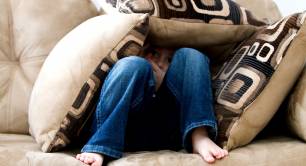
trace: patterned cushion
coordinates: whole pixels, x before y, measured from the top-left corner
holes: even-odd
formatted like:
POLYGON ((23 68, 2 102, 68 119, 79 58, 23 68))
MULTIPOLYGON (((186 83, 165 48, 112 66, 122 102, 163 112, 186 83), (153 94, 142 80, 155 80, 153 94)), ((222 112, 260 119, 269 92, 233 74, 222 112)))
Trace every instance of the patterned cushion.
POLYGON ((290 99, 288 111, 288 116, 286 116, 287 120, 287 124, 292 132, 300 138, 305 141, 306 141, 306 65, 301 76, 300 77, 294 90, 290 97, 290 99))
POLYGON ((243 24, 260 25, 264 25, 264 23, 255 19, 250 12, 236 3, 230 0, 105 0, 104 6, 110 6, 115 7, 119 12, 128 13, 148 13, 154 16, 167 19, 183 19, 189 22, 201 22, 221 24, 243 24))
POLYGON ((222 146, 228 149, 232 149, 239 146, 249 143, 268 122, 274 114, 290 89, 293 85, 304 66, 306 58, 305 54, 306 50, 305 43, 305 22, 306 13, 289 16, 272 25, 266 27, 260 30, 249 39, 243 42, 233 53, 233 58, 227 63, 214 80, 214 84, 216 104, 215 107, 220 127, 219 134, 219 141, 222 146))
POLYGON ((99 89, 110 67, 119 59, 127 55, 133 55, 138 54, 142 46, 148 31, 148 23, 147 15, 132 15, 119 14, 110 16, 106 15, 97 17, 89 20, 80 25, 64 37, 55 47, 44 64, 33 89, 30 104, 30 111, 29 120, 31 132, 38 143, 42 145, 42 151, 47 152, 56 151, 68 145, 71 141, 76 139, 90 115, 95 109, 95 105, 99 96, 99 89))
POLYGON ((149 33, 148 41, 158 46, 167 47, 190 47, 200 49, 208 55, 209 55, 215 68, 218 70, 228 57, 229 55, 238 44, 245 39, 250 37, 254 31, 250 32, 255 27, 243 27, 243 25, 252 25, 256 26, 265 25, 265 23, 254 18, 250 12, 231 0, 94 0, 100 2, 105 12, 110 14, 115 12, 132 13, 149 13, 156 18, 161 19, 151 26, 156 27, 153 31, 157 33, 149 33), (228 42, 219 42, 220 38, 228 42), (215 26, 217 25, 224 25, 221 27, 215 26), (237 29, 233 31, 233 27, 237 29), (234 43, 231 39, 235 39, 234 43))

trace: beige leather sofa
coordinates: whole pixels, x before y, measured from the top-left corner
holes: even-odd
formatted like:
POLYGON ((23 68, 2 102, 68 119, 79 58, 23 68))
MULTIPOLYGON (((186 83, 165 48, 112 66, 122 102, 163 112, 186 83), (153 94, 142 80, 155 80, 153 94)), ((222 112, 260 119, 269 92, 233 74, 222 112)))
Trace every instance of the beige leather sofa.
MULTIPOLYGON (((67 165, 84 165, 73 157, 80 150, 77 148, 57 153, 45 153, 41 152, 40 147, 30 135, 28 131, 27 113, 30 94, 34 83, 41 66, 52 48, 63 36, 76 26, 87 19, 95 16, 99 14, 93 4, 88 0, 6 0, 0 0, 0 108, 0 166, 35 166, 52 165, 56 166, 67 165)), ((248 145, 231 151, 229 156, 222 160, 215 163, 215 165, 261 165, 305 165, 306 159, 306 144, 295 138, 283 135, 279 136, 271 136, 257 139, 248 145)), ((161 151, 157 152, 143 152, 128 154, 123 158, 109 163, 109 165, 199 165, 206 165, 198 155, 192 154, 187 154, 183 152, 161 151)), ((272 22, 280 18, 280 14, 273 4, 268 0, 257 0, 256 4, 254 0, 239 0, 238 2, 250 8, 255 14, 272 22)))

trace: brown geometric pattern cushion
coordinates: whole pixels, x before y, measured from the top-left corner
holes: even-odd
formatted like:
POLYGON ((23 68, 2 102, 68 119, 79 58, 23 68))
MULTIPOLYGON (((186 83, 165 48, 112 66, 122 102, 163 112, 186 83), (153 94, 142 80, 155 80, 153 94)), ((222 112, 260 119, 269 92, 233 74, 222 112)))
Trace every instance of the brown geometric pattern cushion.
POLYGON ((60 128, 55 137, 48 147, 47 152, 52 152, 60 150, 68 145, 72 141, 78 139, 80 133, 87 121, 90 116, 94 113, 99 96, 100 89, 109 70, 117 60, 129 55, 137 55, 141 49, 144 41, 147 35, 148 29, 148 19, 142 23, 137 25, 132 29, 130 31, 105 58, 101 59, 100 63, 95 70, 90 76, 79 92, 77 97, 74 101, 69 111, 62 122, 60 128))
MULTIPOLYGON (((249 39, 245 41, 232 53, 233 57, 221 70, 214 80, 215 97, 216 103, 215 108, 219 123, 219 141, 222 146, 228 149, 230 149, 247 143, 255 136, 262 125, 267 123, 267 121, 261 119, 268 107, 271 112, 276 111, 278 108, 269 108, 272 103, 266 103, 261 109, 251 110, 256 104, 254 102, 265 88, 267 84, 277 83, 271 79, 276 71, 283 72, 283 68, 278 69, 283 62, 290 63, 284 59, 292 57, 286 57, 288 48, 297 35, 301 26, 302 26, 306 15, 305 14, 296 14, 287 17, 274 24, 261 29, 249 39), (243 128, 243 123, 247 121, 250 125, 249 131, 241 131, 233 134, 233 131, 237 131, 243 128), (254 115, 256 111, 256 116, 252 117, 246 117, 251 111, 254 115), (244 140, 238 143, 237 140, 244 140), (257 123, 261 125, 252 125, 257 123)), ((305 59, 305 55, 301 54, 301 52, 296 52, 295 59, 301 58, 301 60, 305 59)), ((265 100, 268 101, 272 98, 282 98, 279 96, 273 96, 273 90, 269 88, 267 91, 271 90, 271 96, 265 100)), ((275 77, 281 76, 284 80, 286 77, 285 72, 279 75, 278 72, 275 77)), ((282 99, 277 99, 270 101, 272 102, 280 104, 282 99)), ((301 65, 298 70, 291 72, 294 74, 299 73, 303 65, 301 65)), ((286 89, 276 89, 276 91, 282 91, 286 92, 290 87, 286 89)), ((292 80, 288 77, 289 81, 295 82, 292 80)), ((272 114, 268 116, 274 116, 272 114)))
POLYGON ((260 25, 264 25, 265 23, 254 18, 251 12, 240 6, 236 3, 230 0, 167 0, 106 0, 106 3, 110 4, 114 7, 120 12, 125 13, 148 13, 151 15, 156 16, 160 18, 171 19, 182 19, 189 22, 200 22, 220 24, 234 24, 238 25, 243 24, 260 25))

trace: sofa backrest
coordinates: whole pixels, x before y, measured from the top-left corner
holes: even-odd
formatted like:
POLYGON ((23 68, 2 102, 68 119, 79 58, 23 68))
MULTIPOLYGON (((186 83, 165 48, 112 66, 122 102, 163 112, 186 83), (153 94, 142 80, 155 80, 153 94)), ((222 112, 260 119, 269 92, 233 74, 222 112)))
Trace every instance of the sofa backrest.
POLYGON ((28 133, 28 105, 32 87, 39 71, 45 59, 58 40, 73 28, 85 20, 98 14, 95 8, 89 0, 5 0, 1 0, 0 3, 0 88, 0 133, 28 133))
POLYGON ((236 0, 237 3, 246 8, 250 10, 258 19, 266 21, 268 23, 273 23, 281 19, 282 17, 278 7, 274 1, 275 0, 236 0))
MULTIPOLYGON (((0 133, 28 133, 28 105, 33 85, 44 61, 51 50, 60 39, 77 25, 91 17, 98 15, 97 11, 90 0, 1 0, 0 3, 0 90, 0 133)), ((277 12, 271 14, 271 6, 276 6, 272 0, 257 0, 253 2, 253 0, 235 0, 245 7, 250 8, 258 18, 272 18, 273 21, 280 17, 277 7, 273 9, 277 12), (257 3, 261 4, 259 8, 257 3)))

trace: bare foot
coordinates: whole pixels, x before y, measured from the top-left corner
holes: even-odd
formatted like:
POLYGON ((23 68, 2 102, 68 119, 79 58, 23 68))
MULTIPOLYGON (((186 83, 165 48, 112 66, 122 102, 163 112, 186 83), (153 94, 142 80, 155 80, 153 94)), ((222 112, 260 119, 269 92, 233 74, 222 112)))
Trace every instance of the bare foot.
POLYGON ((196 153, 200 154, 203 159, 208 163, 214 163, 216 159, 221 159, 228 155, 228 151, 222 149, 211 140, 208 136, 207 131, 205 127, 199 127, 194 130, 192 134, 192 140, 193 152, 196 153))
POLYGON ((96 153, 80 153, 82 154, 78 154, 76 157, 76 159, 77 159, 88 165, 93 166, 102 166, 103 160, 103 155, 96 153))

